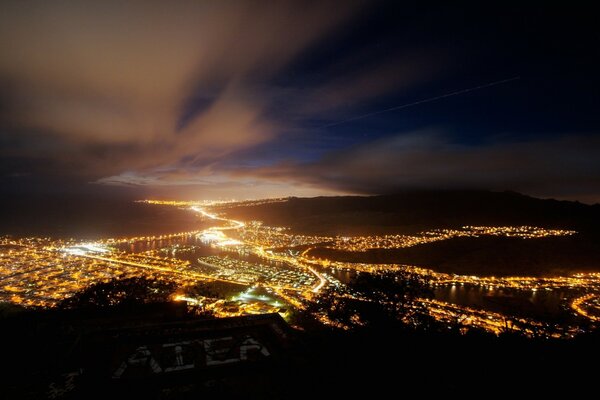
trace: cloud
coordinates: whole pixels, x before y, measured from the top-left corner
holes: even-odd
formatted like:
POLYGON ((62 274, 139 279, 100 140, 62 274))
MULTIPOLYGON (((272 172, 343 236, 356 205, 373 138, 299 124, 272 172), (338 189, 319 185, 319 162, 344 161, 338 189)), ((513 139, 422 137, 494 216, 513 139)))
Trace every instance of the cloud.
POLYGON ((513 190, 533 195, 562 198, 583 198, 599 202, 597 195, 600 191, 600 135, 564 135, 551 138, 520 140, 492 140, 480 145, 466 145, 453 142, 452 137, 438 130, 429 130, 402 134, 373 141, 344 150, 331 152, 316 162, 308 163, 285 163, 241 173, 260 177, 269 181, 294 181, 307 185, 336 189, 341 192, 373 194, 409 189, 449 188, 473 188, 499 190, 513 190))
POLYGON ((338 126, 333 130, 314 128, 344 119, 352 112, 367 112, 371 102, 385 103, 386 99, 417 96, 435 89, 427 85, 454 66, 446 50, 427 35, 411 50, 412 36, 384 43, 381 51, 368 35, 361 45, 345 42, 347 49, 337 52, 334 45, 341 32, 355 39, 366 33, 349 26, 369 8, 361 2, 313 1, 93 1, 59 2, 23 0, 2 2, 0 12, 0 180, 42 182, 78 181, 193 194, 210 193, 220 196, 240 192, 242 197, 294 194, 345 193, 381 193, 407 188, 467 188, 511 189, 535 195, 592 199, 600 192, 600 140, 597 134, 547 135, 520 140, 516 137, 488 138, 478 145, 465 145, 440 129, 403 133, 365 142, 368 132, 352 132, 353 126, 338 126), (327 56, 310 54, 316 48, 327 47, 327 56))
MULTIPOLYGON (((271 85, 269 80, 310 46, 352 18, 361 4, 351 1, 341 8, 337 2, 238 2, 90 1, 54 3, 24 0, 17 2, 4 2, 0 9, 0 86, 4 89, 0 103, 0 128, 4 139, 15 145, 0 149, 0 156, 42 161, 58 174, 87 176, 91 180, 137 171, 141 174, 162 168, 178 167, 202 169, 217 159, 270 140, 279 133, 278 123, 266 114, 270 98, 260 99, 251 91, 258 85, 271 85), (199 98, 206 98, 202 107, 196 104, 199 98)), ((47 170, 34 171, 44 175, 47 170)))

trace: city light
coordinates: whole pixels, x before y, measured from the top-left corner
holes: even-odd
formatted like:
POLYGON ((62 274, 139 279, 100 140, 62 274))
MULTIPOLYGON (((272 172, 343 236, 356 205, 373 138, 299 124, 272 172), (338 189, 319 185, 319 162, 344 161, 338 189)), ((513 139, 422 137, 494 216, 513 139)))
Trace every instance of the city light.
MULTIPOLYGON (((313 257, 311 251, 320 248, 357 252, 379 249, 403 248, 460 237, 500 236, 531 240, 551 236, 568 236, 578 234, 570 230, 547 229, 531 226, 464 226, 459 229, 435 229, 412 235, 358 236, 319 236, 294 234, 286 227, 269 227, 258 221, 247 222, 230 219, 216 212, 214 208, 237 203, 223 202, 172 202, 147 200, 148 204, 186 208, 217 224, 201 231, 192 231, 163 235, 107 239, 92 243, 44 238, 0 238, 0 300, 28 306, 50 307, 95 283, 140 275, 173 281, 180 287, 173 299, 213 312, 219 316, 278 311, 283 306, 304 311, 319 293, 331 293, 337 297, 370 301, 359 296, 326 271, 335 270, 375 274, 397 271, 412 274, 431 287, 468 286, 502 290, 514 290, 527 292, 563 290, 573 294, 569 305, 580 317, 592 322, 600 322, 600 273, 578 273, 567 276, 541 277, 514 276, 504 277, 482 277, 440 273, 430 269, 398 264, 351 263, 313 257), (185 291, 198 282, 218 282, 249 287, 230 300, 189 296, 185 291), (218 255, 200 256, 193 260, 181 259, 181 255, 194 251, 194 245, 171 244, 193 239, 225 253, 218 255), (150 243, 160 244, 135 250, 131 246, 150 243), (254 293, 256 287, 266 288, 271 295, 254 293), (250 261, 239 255, 253 255, 262 261, 250 261)), ((515 318, 486 310, 448 303, 428 298, 421 298, 415 303, 414 310, 424 309, 428 315, 444 323, 477 328, 499 333, 508 329, 519 329, 526 334, 542 333, 551 338, 576 334, 577 328, 572 326, 550 327, 531 319, 515 318)), ((331 320, 322 311, 313 315, 323 323, 347 329, 347 325, 331 320)), ((354 324, 362 324, 359 318, 353 318, 354 324)), ((244 204, 255 205, 261 202, 253 201, 244 204)))

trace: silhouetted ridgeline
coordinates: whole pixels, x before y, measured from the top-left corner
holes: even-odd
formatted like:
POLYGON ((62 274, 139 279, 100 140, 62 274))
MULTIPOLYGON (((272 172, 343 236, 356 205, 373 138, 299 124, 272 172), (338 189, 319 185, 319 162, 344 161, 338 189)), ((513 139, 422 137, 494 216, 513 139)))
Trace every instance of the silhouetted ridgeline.
POLYGON ((284 202, 224 210, 229 216, 246 220, 262 220, 267 225, 291 227, 293 232, 309 234, 334 235, 412 234, 432 229, 457 228, 467 225, 492 226, 511 226, 530 225, 544 228, 575 230, 578 234, 570 236, 529 239, 498 237, 458 238, 399 249, 375 249, 364 252, 339 251, 327 248, 311 249, 310 256, 348 262, 409 264, 433 269, 442 272, 483 276, 522 275, 557 275, 580 271, 600 271, 600 249, 597 244, 600 237, 600 205, 586 205, 575 202, 537 199, 511 192, 462 191, 414 192, 385 196, 363 197, 352 196, 344 197, 294 198, 284 202))
POLYGON ((466 191, 422 191, 380 196, 365 197, 353 196, 304 198, 291 198, 286 202, 228 209, 227 214, 233 218, 261 220, 268 225, 291 227, 295 232, 311 234, 338 234, 343 235, 405 233, 415 233, 428 229, 460 227, 466 225, 533 225, 548 228, 574 229, 580 231, 595 232, 600 221, 600 205, 591 206, 575 202, 538 199, 512 192, 466 191))

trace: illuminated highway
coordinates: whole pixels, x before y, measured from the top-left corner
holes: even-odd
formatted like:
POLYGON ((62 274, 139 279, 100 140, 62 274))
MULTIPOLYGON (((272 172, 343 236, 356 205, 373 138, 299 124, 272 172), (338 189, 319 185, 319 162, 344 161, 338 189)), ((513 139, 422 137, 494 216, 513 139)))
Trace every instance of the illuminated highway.
POLYGON ((570 307, 580 315, 594 322, 600 322, 600 294, 595 293, 591 293, 577 298, 573 300, 570 307))
MULTIPOLYGON (((224 218, 208 212, 199 206, 191 206, 191 210, 207 218, 227 223, 226 227, 212 227, 199 234, 202 236, 214 240, 220 246, 226 246, 244 244, 241 242, 227 237, 221 232, 227 230, 236 230, 244 228, 246 224, 240 221, 224 218)), ((293 265, 300 268, 305 268, 313 274, 318 279, 318 283, 312 288, 312 292, 316 294, 329 282, 317 271, 313 267, 302 264, 299 260, 295 258, 278 256, 271 252, 265 251, 262 246, 255 246, 255 253, 269 260, 283 262, 293 265)))
MULTIPOLYGON (((207 229, 163 235, 107 239, 92 243, 73 240, 54 240, 46 238, 0 238, 0 300, 28 306, 50 307, 95 283, 142 275, 154 279, 174 281, 180 288, 174 298, 211 310, 220 316, 279 311, 283 302, 292 309, 305 310, 318 299, 320 294, 333 294, 336 299, 373 300, 352 292, 329 272, 334 270, 373 274, 400 272, 414 275, 431 288, 465 285, 493 290, 510 290, 531 293, 538 291, 563 291, 568 294, 568 305, 580 319, 593 323, 600 322, 600 273, 576 273, 566 276, 542 277, 484 277, 447 274, 408 265, 355 263, 342 262, 311 257, 311 250, 322 247, 359 252, 377 248, 404 248, 457 237, 497 236, 516 237, 529 240, 550 236, 571 236, 577 232, 528 226, 500 227, 465 226, 459 229, 436 229, 413 235, 335 237, 294 234, 286 227, 268 227, 257 221, 238 221, 214 212, 214 206, 234 206, 239 203, 223 202, 174 202, 146 201, 151 204, 186 208, 206 219, 220 223, 207 229), (256 296, 248 293, 227 299, 219 298, 193 297, 190 291, 199 281, 233 286, 243 290, 267 290, 266 295, 256 296), (195 243, 217 249, 216 255, 181 258, 178 254, 194 254, 195 243), (263 262, 243 258, 249 254, 263 262), (175 243, 188 243, 192 239, 198 241, 184 246, 175 243)), ((426 314, 445 324, 486 330, 497 334, 507 330, 518 330, 528 335, 544 335, 548 337, 571 337, 579 331, 576 325, 553 326, 534 320, 506 315, 479 308, 449 303, 429 298, 417 299, 414 310, 425 310, 426 314)), ((312 314, 322 323, 345 329, 351 326, 329 318, 323 309, 312 314)), ((354 318, 351 324, 362 325, 360 318, 354 318)), ((285 199, 268 199, 263 202, 279 202, 285 199)), ((262 204, 260 200, 246 204, 262 204)))
POLYGON ((226 230, 239 229, 244 227, 246 225, 243 222, 230 219, 223 218, 218 216, 214 214, 209 213, 205 210, 197 206, 194 206, 189 209, 200 214, 209 219, 227 222, 227 223, 231 225, 224 227, 213 227, 208 229, 213 230, 226 230))

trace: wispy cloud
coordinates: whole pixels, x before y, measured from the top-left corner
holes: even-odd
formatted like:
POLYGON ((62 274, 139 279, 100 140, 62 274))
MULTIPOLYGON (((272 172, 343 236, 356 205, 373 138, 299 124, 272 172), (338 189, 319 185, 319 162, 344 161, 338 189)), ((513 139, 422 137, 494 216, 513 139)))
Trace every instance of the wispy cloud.
MULTIPOLYGON (((448 126, 415 132, 398 132, 399 126, 431 126, 423 107, 417 124, 408 120, 385 125, 385 133, 354 132, 352 124, 336 125, 331 131, 322 127, 359 115, 371 115, 380 105, 445 93, 458 88, 448 71, 464 68, 472 54, 469 45, 458 63, 455 49, 462 46, 433 37, 441 32, 413 17, 403 7, 394 8, 411 31, 396 30, 392 39, 382 44, 364 39, 365 27, 355 25, 373 6, 360 1, 138 1, 101 1, 54 2, 26 0, 2 2, 0 11, 0 179, 52 182, 71 181, 193 193, 196 189, 224 196, 228 193, 249 193, 306 195, 331 192, 376 193, 416 187, 477 187, 518 190, 533 194, 582 198, 600 194, 600 146, 597 133, 546 135, 519 141, 518 133, 494 141, 494 129, 482 133, 478 145, 469 145, 444 132, 468 126, 448 118, 448 126), (338 52, 335 45, 343 35, 347 50, 338 52), (447 81, 439 87, 429 87, 442 77, 447 81)), ((479 47, 488 66, 505 57, 505 52, 488 61, 493 49, 486 44, 479 47)), ((436 24, 443 24, 447 18, 441 15, 436 24)), ((377 31, 378 26, 367 26, 367 31, 377 31)))
POLYGON ((91 179, 119 175, 127 176, 128 171, 146 172, 167 167, 195 167, 199 173, 216 159, 269 140, 278 134, 277 124, 264 113, 270 99, 259 99, 251 89, 258 84, 269 85, 269 79, 312 44, 350 19, 359 7, 359 2, 349 2, 340 8, 337 2, 180 2, 168 3, 160 1, 128 2, 66 2, 27 1, 3 3, 0 16, 0 82, 6 89, 2 95, 0 125, 4 134, 19 146, 0 149, 0 155, 43 160, 64 174, 86 175, 91 179), (204 106, 196 106, 198 98, 206 98, 204 106))
POLYGON ((575 199, 579 198, 597 201, 600 178, 600 137, 593 135, 566 135, 550 138, 531 138, 527 140, 491 140, 481 145, 469 145, 459 144, 441 130, 432 130, 404 133, 352 147, 344 150, 331 152, 316 162, 306 163, 282 163, 269 167, 237 172, 241 175, 259 176, 268 181, 293 181, 317 187, 334 188, 341 192, 371 194, 391 192, 406 189, 446 188, 451 189, 475 188, 501 190, 514 190, 533 195, 575 199))

